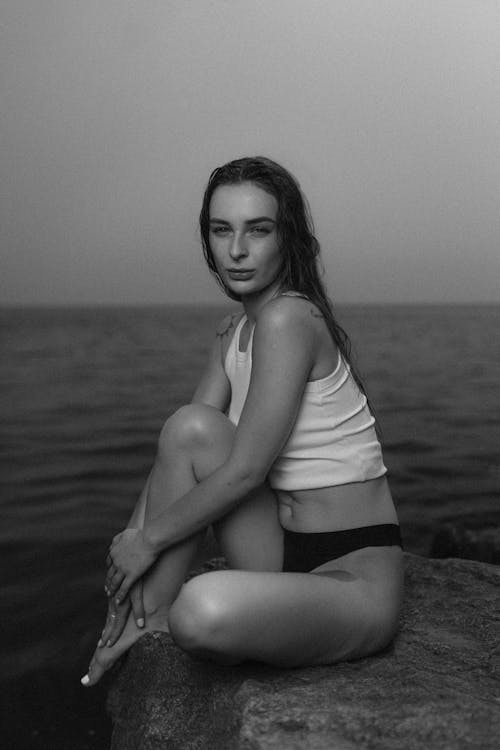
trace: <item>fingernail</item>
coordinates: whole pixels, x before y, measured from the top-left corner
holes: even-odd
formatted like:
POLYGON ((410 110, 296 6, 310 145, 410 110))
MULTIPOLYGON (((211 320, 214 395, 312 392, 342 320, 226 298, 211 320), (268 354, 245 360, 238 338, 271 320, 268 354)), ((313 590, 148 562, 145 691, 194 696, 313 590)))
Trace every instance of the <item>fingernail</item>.
POLYGON ((121 600, 117 597, 115 601, 117 606, 120 605, 121 600))
POLYGON ((103 643, 102 638, 100 638, 97 644, 98 647, 102 647, 103 643))
POLYGON ((137 621, 137 625, 139 628, 143 628, 145 624, 145 622, 143 618, 139 618, 137 621))
POLYGON ((111 645, 111 639, 109 639, 106 644, 107 647, 110 647, 111 645))
POLYGON ((85 675, 85 676, 81 678, 81 684, 85 686, 89 684, 90 679, 88 674, 85 675))

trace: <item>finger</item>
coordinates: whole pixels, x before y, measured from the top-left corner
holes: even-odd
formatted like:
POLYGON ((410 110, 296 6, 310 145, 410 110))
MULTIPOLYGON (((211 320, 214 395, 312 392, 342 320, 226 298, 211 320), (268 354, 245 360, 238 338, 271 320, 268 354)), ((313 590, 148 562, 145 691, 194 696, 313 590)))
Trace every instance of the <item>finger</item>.
POLYGON ((114 595, 115 603, 120 604, 129 593, 130 589, 134 582, 134 579, 125 576, 120 586, 114 595))
POLYGON ((105 586, 108 590, 112 590, 113 585, 114 581, 115 583, 118 579, 121 583, 121 577, 123 577, 123 573, 121 571, 116 565, 112 565, 108 571, 105 578, 105 586))
POLYGON ((111 621, 111 627, 105 643, 107 647, 113 646, 120 637, 125 627, 128 617, 130 609, 130 599, 128 596, 123 603, 117 608, 116 615, 111 621))
MULTIPOLYGON (((114 597, 119 588, 122 584, 125 578, 125 576, 121 571, 117 570, 113 576, 108 582, 107 586, 108 590, 108 594, 110 597, 114 597)), ((123 599, 125 597, 118 597, 119 599, 123 599)))
POLYGON ((119 542, 122 535, 122 532, 118 533, 120 534, 115 535, 112 539, 110 546, 110 550, 119 542))
POLYGON ((104 628, 98 643, 98 647, 102 647, 106 645, 112 632, 113 626, 117 616, 117 608, 113 600, 109 600, 109 604, 107 617, 104 628))
POLYGON ((109 589, 114 575, 115 575, 117 568, 112 564, 109 568, 107 572, 105 577, 104 588, 105 592, 109 595, 109 589))
POLYGON ((136 623, 139 628, 143 628, 145 624, 145 613, 143 601, 143 588, 142 579, 139 579, 130 591, 130 599, 134 618, 136 623))

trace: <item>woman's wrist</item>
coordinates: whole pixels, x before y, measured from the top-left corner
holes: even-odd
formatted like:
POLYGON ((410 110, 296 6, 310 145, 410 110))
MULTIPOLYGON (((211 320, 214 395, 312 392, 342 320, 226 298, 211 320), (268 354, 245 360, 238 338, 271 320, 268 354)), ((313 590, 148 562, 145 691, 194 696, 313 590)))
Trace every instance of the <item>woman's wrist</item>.
POLYGON ((167 545, 164 539, 159 538, 157 531, 156 525, 154 524, 148 528, 142 528, 143 538, 145 543, 148 548, 152 551, 155 556, 157 556, 165 549, 167 545))

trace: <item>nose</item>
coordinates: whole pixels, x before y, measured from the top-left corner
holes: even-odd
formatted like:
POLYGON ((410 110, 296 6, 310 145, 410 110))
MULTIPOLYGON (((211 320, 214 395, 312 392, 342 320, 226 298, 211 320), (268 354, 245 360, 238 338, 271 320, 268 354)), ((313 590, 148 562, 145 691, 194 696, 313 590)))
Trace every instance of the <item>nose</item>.
POLYGON ((235 232, 233 236, 231 244, 229 249, 230 257, 235 260, 244 257, 248 254, 244 237, 242 237, 239 233, 235 232))

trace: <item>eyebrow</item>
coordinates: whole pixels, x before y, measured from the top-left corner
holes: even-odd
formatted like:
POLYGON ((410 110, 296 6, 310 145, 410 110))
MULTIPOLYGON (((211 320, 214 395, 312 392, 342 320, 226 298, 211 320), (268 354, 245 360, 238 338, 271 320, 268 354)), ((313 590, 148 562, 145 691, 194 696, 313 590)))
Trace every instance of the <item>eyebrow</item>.
MULTIPOLYGON (((245 221, 245 224, 250 225, 265 222, 269 222, 274 224, 277 222, 270 217, 265 216, 261 216, 245 221)), ((230 226, 230 222, 222 219, 215 218, 211 218, 209 221, 210 224, 214 223, 226 225, 230 226)))

